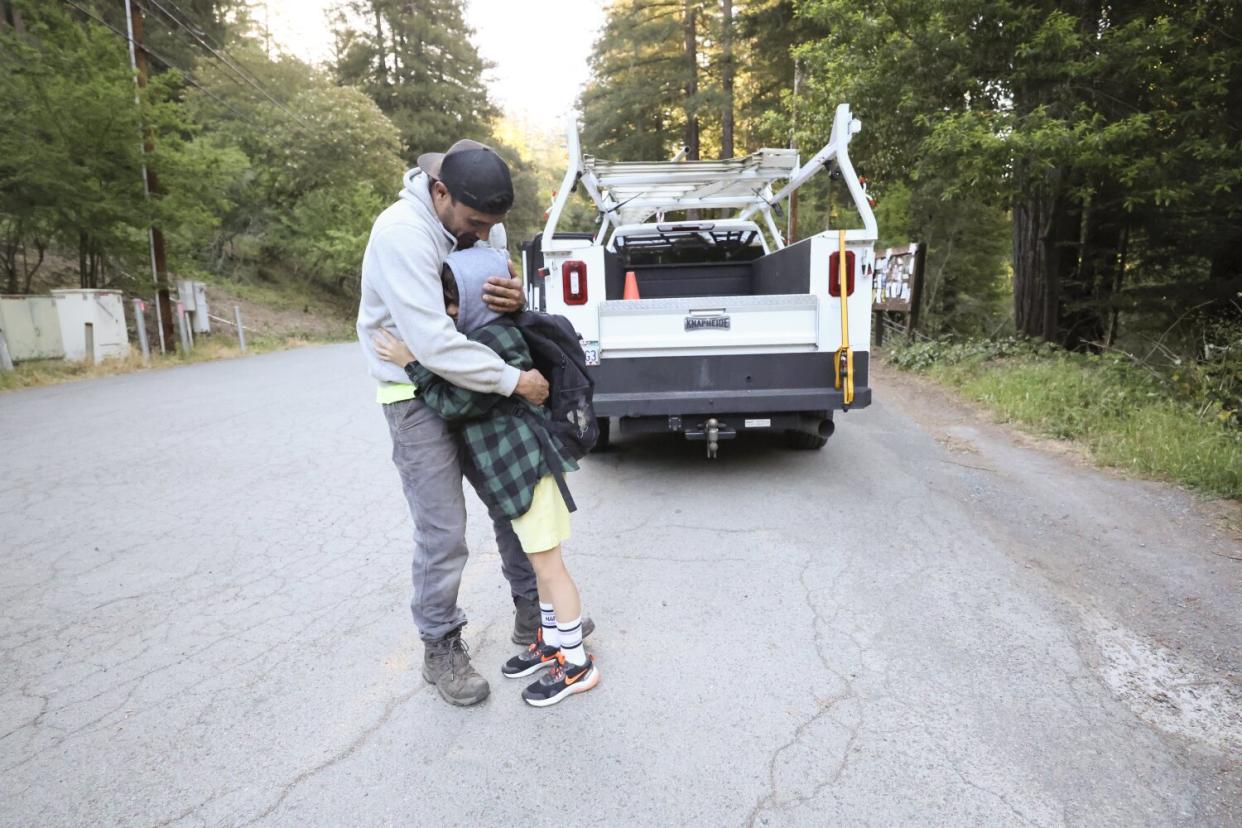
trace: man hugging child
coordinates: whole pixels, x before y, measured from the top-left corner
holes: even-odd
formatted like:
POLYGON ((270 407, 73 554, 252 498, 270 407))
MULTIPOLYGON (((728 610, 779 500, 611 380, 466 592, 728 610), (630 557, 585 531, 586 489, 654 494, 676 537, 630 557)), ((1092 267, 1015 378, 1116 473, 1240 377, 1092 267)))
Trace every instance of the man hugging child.
MULTIPOLYGON (((461 441, 463 462, 473 464, 484 484, 477 491, 488 507, 498 510, 512 520, 512 526, 532 564, 536 576, 542 623, 534 644, 502 665, 503 675, 518 679, 550 666, 549 672, 523 690, 523 700, 534 706, 550 706, 571 695, 591 690, 601 675, 582 643, 581 597, 563 561, 561 543, 570 537, 569 511, 555 477, 578 468, 574 460, 562 453, 548 428, 548 410, 520 398, 472 391, 454 385, 422 367, 405 344, 382 330, 373 339, 377 354, 383 359, 405 367, 419 399, 457 429, 461 441)), ((488 277, 509 275, 505 253, 487 248, 469 248, 448 255, 442 274, 446 310, 460 332, 497 352, 508 364, 525 371, 533 367, 532 355, 519 329, 480 300, 488 277)))

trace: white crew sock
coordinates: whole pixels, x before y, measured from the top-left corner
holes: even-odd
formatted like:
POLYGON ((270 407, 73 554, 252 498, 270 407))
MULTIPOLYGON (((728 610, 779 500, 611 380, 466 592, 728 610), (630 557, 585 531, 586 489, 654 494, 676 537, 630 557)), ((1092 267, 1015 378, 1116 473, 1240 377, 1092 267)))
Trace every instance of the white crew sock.
POLYGON ((556 648, 560 647, 560 637, 558 629, 553 605, 540 601, 542 638, 544 645, 556 648))
POLYGON ((557 624, 560 646, 562 652, 569 663, 579 666, 587 664, 587 656, 582 643, 582 631, 581 616, 570 621, 557 624))

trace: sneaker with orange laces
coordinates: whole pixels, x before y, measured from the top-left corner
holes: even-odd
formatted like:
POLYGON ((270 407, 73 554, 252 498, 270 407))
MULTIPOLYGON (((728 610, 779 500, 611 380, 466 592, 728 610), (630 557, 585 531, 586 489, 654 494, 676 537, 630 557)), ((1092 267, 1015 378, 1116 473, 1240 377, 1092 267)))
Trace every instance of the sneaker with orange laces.
POLYGON ((563 653, 557 650, 556 659, 557 663, 548 673, 524 689, 522 697, 530 705, 539 707, 550 706, 573 694, 585 692, 595 687, 600 678, 599 670, 595 667, 593 657, 589 656, 586 665, 575 665, 567 661, 563 653))
POLYGON ((512 657, 501 668, 503 676, 510 678, 518 678, 527 676, 541 669, 554 665, 560 652, 558 648, 544 644, 542 629, 536 628, 536 641, 529 645, 526 651, 512 657))

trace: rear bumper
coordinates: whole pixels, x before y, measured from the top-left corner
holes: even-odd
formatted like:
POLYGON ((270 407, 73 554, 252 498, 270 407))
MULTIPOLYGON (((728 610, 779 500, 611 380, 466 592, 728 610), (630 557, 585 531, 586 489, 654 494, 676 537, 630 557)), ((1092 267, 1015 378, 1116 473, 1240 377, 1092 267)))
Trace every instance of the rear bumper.
MULTIPOLYGON (((637 417, 731 413, 748 414, 844 410, 843 392, 833 388, 833 353, 826 353, 777 354, 603 359, 601 365, 590 369, 596 383, 594 405, 598 416, 637 417)), ((869 406, 872 394, 868 385, 868 352, 854 354, 855 397, 850 409, 869 406)))

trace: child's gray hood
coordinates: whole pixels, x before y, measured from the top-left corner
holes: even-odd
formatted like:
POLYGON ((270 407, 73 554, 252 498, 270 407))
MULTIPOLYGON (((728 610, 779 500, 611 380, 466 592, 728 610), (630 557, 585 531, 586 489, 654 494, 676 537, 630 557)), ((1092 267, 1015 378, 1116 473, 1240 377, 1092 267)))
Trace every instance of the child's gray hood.
POLYGON ((459 297, 459 310, 456 324, 459 331, 467 334, 497 320, 502 314, 488 307, 482 300, 483 288, 488 279, 494 277, 509 278, 508 258, 502 251, 485 247, 475 247, 450 253, 444 263, 450 268, 456 281, 459 297))

